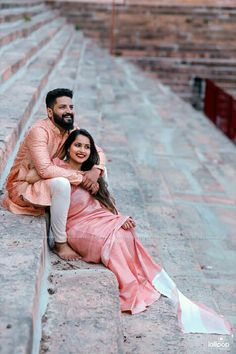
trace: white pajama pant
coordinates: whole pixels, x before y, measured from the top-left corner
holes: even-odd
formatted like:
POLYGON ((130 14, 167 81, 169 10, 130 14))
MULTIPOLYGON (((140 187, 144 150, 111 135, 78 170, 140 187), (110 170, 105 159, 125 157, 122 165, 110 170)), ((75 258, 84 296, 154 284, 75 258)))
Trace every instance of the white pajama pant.
POLYGON ((51 225, 50 230, 53 236, 55 242, 61 243, 65 243, 67 240, 66 227, 68 212, 70 204, 71 190, 71 186, 69 180, 63 177, 58 177, 50 179, 49 184, 50 191, 51 195, 51 205, 50 209, 51 225))

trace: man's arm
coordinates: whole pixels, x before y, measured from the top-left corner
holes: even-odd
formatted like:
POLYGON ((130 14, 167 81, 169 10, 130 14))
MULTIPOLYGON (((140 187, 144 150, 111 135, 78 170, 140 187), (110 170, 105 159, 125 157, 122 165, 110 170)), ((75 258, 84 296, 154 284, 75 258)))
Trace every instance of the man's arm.
POLYGON ((96 194, 99 188, 97 181, 99 177, 103 176, 105 168, 105 155, 103 151, 100 147, 96 146, 96 148, 98 152, 100 161, 99 165, 94 165, 92 169, 90 171, 86 171, 84 174, 84 177, 82 185, 84 188, 92 191, 92 194, 96 194))
POLYGON ((100 170, 101 172, 100 171, 100 176, 103 176, 105 168, 105 154, 101 148, 96 145, 96 148, 99 155, 99 161, 100 159, 99 165, 95 165, 94 168, 96 168, 100 170))
POLYGON ((42 127, 37 127, 37 129, 31 129, 28 134, 26 138, 26 143, 31 155, 32 161, 37 172, 39 176, 43 179, 48 179, 56 177, 64 177, 68 179, 71 184, 77 185, 81 183, 83 179, 83 176, 80 171, 76 171, 72 169, 65 169, 61 167, 55 166, 51 160, 48 148, 48 134, 46 130, 42 127))

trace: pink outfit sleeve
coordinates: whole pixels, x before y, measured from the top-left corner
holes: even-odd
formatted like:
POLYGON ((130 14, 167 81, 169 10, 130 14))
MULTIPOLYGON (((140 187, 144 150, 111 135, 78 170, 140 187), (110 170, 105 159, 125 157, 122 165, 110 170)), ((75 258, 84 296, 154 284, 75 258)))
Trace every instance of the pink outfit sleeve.
POLYGON ((99 155, 100 161, 99 165, 94 165, 94 167, 100 169, 102 171, 101 175, 105 174, 104 173, 105 167, 105 154, 101 148, 96 145, 96 149, 97 149, 99 155))
POLYGON ((82 182, 83 176, 80 171, 76 171, 72 169, 66 169, 61 167, 55 166, 51 160, 48 149, 48 134, 46 130, 42 127, 37 127, 37 129, 31 129, 26 138, 26 143, 30 152, 33 163, 38 174, 42 179, 48 179, 56 177, 64 177, 68 179, 71 184, 78 185, 82 182))

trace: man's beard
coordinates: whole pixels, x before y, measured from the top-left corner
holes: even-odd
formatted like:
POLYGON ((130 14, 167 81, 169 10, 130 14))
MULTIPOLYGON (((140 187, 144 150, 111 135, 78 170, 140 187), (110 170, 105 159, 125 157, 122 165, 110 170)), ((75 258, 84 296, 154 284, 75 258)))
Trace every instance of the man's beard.
POLYGON ((73 129, 74 125, 74 115, 75 114, 71 113, 72 114, 66 113, 61 116, 57 115, 54 111, 53 113, 53 118, 55 123, 59 126, 65 130, 69 130, 73 129), (72 118, 70 120, 69 118, 67 122, 67 117, 68 117, 72 118))

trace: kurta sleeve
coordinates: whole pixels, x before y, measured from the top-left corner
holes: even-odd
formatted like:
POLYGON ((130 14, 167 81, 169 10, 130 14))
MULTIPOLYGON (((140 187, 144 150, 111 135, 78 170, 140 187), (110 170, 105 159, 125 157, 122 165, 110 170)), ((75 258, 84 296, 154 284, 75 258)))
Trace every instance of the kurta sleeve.
POLYGON ((103 175, 105 168, 105 154, 101 148, 96 145, 96 148, 98 152, 100 161, 99 165, 98 165, 93 166, 99 169, 102 171, 102 175, 103 175))
POLYGON ((26 138, 26 143, 30 153, 32 161, 37 172, 39 176, 43 179, 48 179, 56 177, 64 177, 68 179, 71 184, 78 185, 82 182, 83 176, 80 171, 76 171, 72 169, 67 169, 54 165, 50 157, 48 146, 48 139, 49 141, 48 132, 42 127, 37 127, 37 129, 31 129, 28 134, 26 138))

